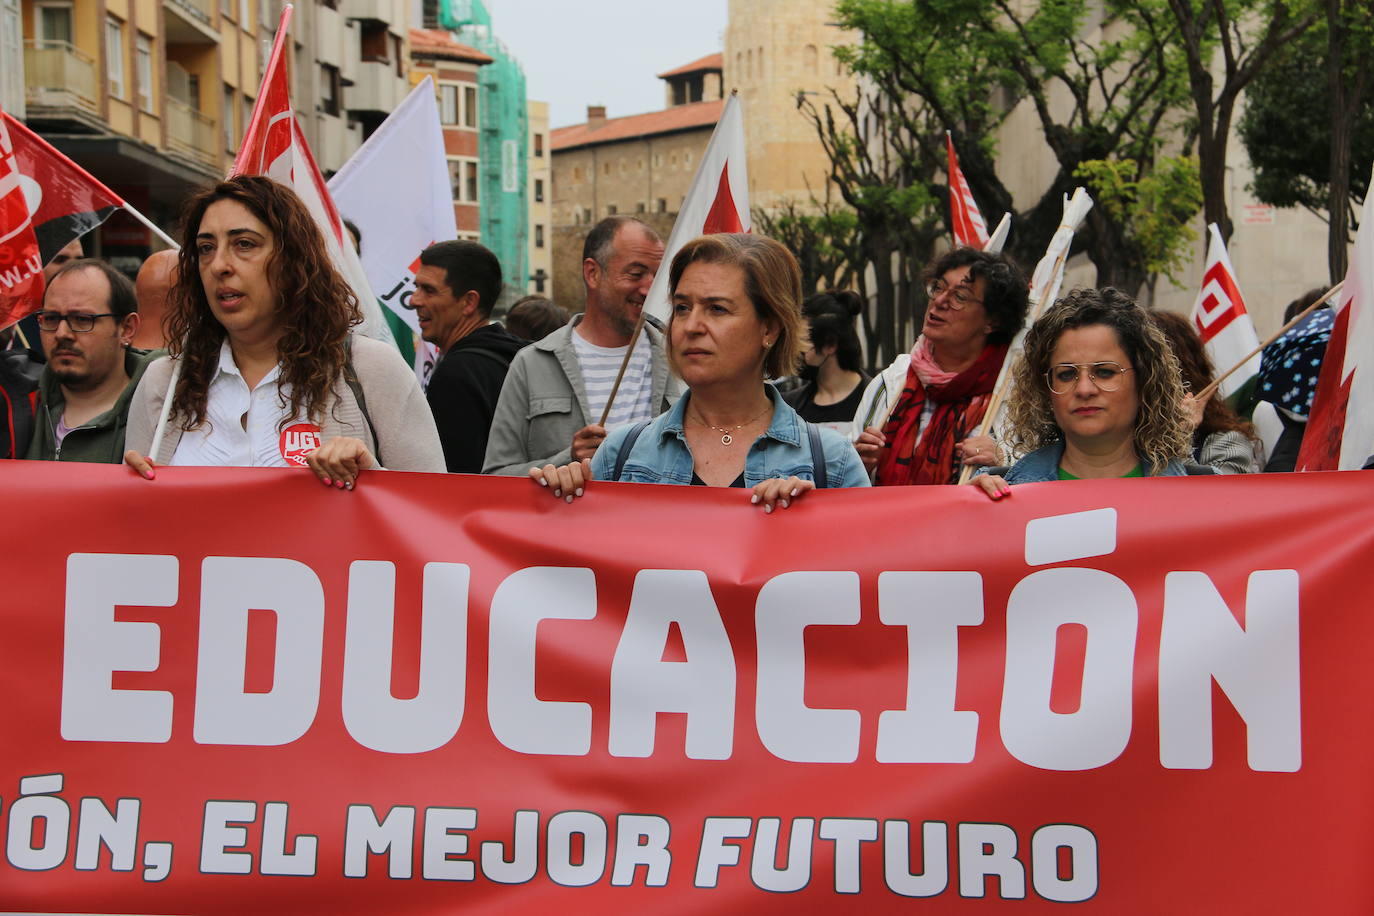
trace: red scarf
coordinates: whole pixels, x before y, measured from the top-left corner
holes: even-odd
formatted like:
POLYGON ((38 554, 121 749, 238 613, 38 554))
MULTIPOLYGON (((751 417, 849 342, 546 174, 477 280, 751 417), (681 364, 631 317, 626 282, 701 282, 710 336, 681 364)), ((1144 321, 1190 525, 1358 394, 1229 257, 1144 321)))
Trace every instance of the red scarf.
POLYGON ((954 455, 954 445, 964 440, 983 418, 990 394, 1008 350, 1008 345, 987 345, 972 366, 951 378, 939 369, 928 356, 928 343, 918 341, 902 392, 883 429, 886 442, 877 466, 876 485, 900 485, 949 484, 957 482, 960 466, 954 455), (934 404, 934 410, 923 436, 918 429, 927 398, 934 404))

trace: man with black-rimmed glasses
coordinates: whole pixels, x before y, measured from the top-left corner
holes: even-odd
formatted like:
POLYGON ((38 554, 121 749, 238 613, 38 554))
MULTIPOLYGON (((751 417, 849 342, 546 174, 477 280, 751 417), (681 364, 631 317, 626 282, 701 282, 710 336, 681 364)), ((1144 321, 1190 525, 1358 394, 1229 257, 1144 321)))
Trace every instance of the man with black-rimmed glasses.
POLYGON ((128 409, 135 387, 154 353, 130 346, 139 326, 136 294, 128 278, 101 260, 83 259, 66 263, 48 282, 42 308, 36 316, 48 362, 40 379, 34 436, 26 457, 31 459, 115 463, 122 462, 128 409))

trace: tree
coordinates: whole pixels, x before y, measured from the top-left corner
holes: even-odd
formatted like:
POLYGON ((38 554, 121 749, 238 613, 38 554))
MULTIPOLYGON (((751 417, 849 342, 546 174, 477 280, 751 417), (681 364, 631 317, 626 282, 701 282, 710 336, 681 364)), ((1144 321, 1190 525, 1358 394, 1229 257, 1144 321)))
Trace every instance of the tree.
POLYGON ((1370 58, 1374 58, 1374 9, 1365 4, 1327 0, 1327 16, 1312 29, 1279 53, 1249 89, 1238 132, 1256 172, 1253 190, 1260 201, 1279 207, 1303 206, 1328 221, 1328 262, 1331 282, 1337 282, 1345 275, 1349 241, 1366 194, 1374 161, 1374 89, 1370 58), (1324 70, 1328 78, 1324 83, 1311 79, 1314 71, 1324 70))
POLYGON ((861 294, 874 304, 861 317, 870 357, 878 365, 886 364, 907 347, 911 334, 906 325, 916 318, 913 295, 917 277, 941 234, 931 185, 935 167, 914 154, 910 135, 892 129, 891 102, 881 94, 858 89, 853 98, 844 98, 832 91, 829 102, 818 108, 805 94, 798 94, 798 107, 812 123, 830 161, 830 181, 858 219, 855 246, 861 294), (874 287, 871 297, 867 288, 867 276, 871 271, 874 287))
POLYGON ((1097 206, 1124 225, 1143 258, 1149 276, 1146 282, 1149 302, 1153 304, 1155 283, 1160 272, 1178 286, 1177 273, 1190 262, 1189 247, 1198 238, 1191 222, 1203 203, 1197 158, 1190 155, 1159 159, 1151 172, 1142 176, 1138 164, 1131 160, 1093 160, 1084 162, 1074 174, 1086 181, 1097 206))
MULTIPOLYGON (((1162 0, 1045 0, 1031 5, 1011 0, 840 0, 835 11, 840 25, 863 34, 857 46, 837 49, 837 55, 884 99, 890 135, 922 169, 943 169, 943 131, 951 131, 973 194, 989 217, 1015 209, 1012 194, 997 171, 996 132, 1022 98, 1029 104, 1058 169, 1038 200, 1015 215, 1009 250, 1029 267, 1040 258, 1062 217, 1062 200, 1076 186, 1075 172, 1084 161, 1112 159, 1135 162, 1137 183, 1150 172, 1163 138, 1175 127, 1174 116, 1187 98, 1186 68, 1177 48, 1177 27, 1162 0)), ((1096 207, 1078 240, 1098 270, 1098 282, 1137 291, 1149 273, 1144 254, 1119 216, 1096 207)))
POLYGON ((862 264, 858 217, 853 210, 818 201, 813 198, 806 207, 789 198, 772 210, 754 208, 753 215, 755 230, 782 243, 797 257, 801 269, 803 295, 808 296, 818 291, 862 286, 864 279, 858 267, 862 264))
POLYGON ((1306 31, 1316 19, 1315 11, 1304 8, 1310 0, 1193 0, 1167 0, 1184 51, 1196 120, 1194 127, 1200 164, 1205 222, 1217 224, 1224 239, 1229 240, 1233 229, 1226 202, 1226 156, 1235 109, 1241 93, 1279 50, 1306 31), (1220 81, 1213 76, 1213 58, 1220 53, 1220 81))

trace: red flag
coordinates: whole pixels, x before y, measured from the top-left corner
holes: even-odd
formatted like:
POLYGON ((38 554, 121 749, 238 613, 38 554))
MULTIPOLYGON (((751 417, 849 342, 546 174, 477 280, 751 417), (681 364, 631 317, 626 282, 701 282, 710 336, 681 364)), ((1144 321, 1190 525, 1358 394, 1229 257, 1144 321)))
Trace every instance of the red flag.
POLYGON ((395 342, 352 244, 344 244, 342 221, 293 112, 288 77, 283 57, 292 10, 291 4, 284 7, 254 108, 231 174, 266 176, 293 189, 314 217, 335 266, 357 296, 365 320, 356 330, 364 335, 389 342, 395 342))
POLYGON ((0 111, 10 141, 21 182, 24 186, 42 259, 45 264, 69 243, 99 226, 117 209, 127 207, 123 199, 8 113, 0 111))
POLYGON ((948 171, 952 228, 956 244, 981 249, 985 247, 989 238, 985 222, 959 165, 953 144, 951 135, 947 132, 948 171))
POLYGON ((1327 346, 1297 464, 1298 471, 1359 469, 1374 452, 1374 223, 1374 195, 1368 195, 1364 203, 1361 224, 1344 283, 1331 337, 1327 346))
POLYGON ((23 182, 4 119, 0 119, 0 328, 7 327, 39 308, 43 289, 42 261, 23 182))

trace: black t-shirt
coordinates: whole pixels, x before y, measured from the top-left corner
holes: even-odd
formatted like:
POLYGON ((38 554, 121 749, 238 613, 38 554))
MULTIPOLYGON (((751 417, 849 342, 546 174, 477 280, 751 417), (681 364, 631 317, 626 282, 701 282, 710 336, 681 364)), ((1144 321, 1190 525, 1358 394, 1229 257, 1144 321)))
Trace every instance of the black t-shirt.
POLYGON ((861 372, 861 380, 847 397, 835 404, 822 406, 814 404, 816 389, 815 383, 808 383, 797 389, 784 395, 784 400, 797 411, 803 420, 821 425, 850 423, 858 409, 865 388, 870 378, 861 372))

